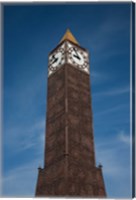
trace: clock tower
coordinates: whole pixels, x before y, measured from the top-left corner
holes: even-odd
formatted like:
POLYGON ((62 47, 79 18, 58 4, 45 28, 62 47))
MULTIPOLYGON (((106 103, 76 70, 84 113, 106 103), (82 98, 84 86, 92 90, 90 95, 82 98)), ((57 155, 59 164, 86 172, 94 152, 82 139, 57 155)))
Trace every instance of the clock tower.
POLYGON ((44 159, 44 167, 39 169, 36 190, 36 196, 62 196, 85 197, 106 197, 106 193, 104 183, 102 172, 102 166, 100 165, 96 168, 95 159, 94 141, 93 130, 92 107, 91 100, 90 81, 89 58, 88 52, 85 48, 81 47, 70 31, 68 29, 57 47, 49 54, 48 71, 48 81, 46 127, 46 141, 44 159))

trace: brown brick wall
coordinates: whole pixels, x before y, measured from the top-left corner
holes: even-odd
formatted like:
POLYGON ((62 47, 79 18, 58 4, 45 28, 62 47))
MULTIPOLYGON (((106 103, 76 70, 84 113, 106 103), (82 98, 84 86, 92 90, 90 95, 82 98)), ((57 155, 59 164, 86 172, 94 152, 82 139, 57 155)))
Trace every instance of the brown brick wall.
POLYGON ((47 109, 46 132, 45 164, 43 169, 39 169, 39 173, 37 183, 36 192, 36 196, 82 196, 97 197, 106 196, 102 174, 101 169, 97 168, 95 165, 94 142, 93 133, 92 110, 91 106, 90 85, 90 80, 89 75, 69 65, 64 65, 60 69, 50 76, 48 80, 47 109))

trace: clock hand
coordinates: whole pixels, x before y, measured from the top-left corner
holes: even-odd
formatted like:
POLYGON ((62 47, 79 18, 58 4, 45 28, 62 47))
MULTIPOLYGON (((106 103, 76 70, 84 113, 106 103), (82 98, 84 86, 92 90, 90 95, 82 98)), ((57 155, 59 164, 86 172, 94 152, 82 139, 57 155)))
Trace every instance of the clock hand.
POLYGON ((78 54, 76 48, 73 48, 73 49, 75 53, 73 56, 80 60, 81 59, 78 54))
POLYGON ((75 53, 73 56, 80 60, 82 59, 78 56, 80 55, 75 55, 75 53))
POLYGON ((55 63, 58 59, 59 58, 55 58, 53 62, 52 63, 52 64, 55 63))
POLYGON ((55 57, 55 55, 52 55, 51 64, 53 64, 59 59, 55 57))

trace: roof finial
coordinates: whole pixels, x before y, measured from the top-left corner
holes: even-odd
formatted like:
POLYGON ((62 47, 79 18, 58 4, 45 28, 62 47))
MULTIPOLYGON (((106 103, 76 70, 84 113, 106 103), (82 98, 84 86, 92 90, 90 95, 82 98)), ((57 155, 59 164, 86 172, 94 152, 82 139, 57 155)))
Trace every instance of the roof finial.
POLYGON ((74 43, 79 45, 79 44, 71 32, 69 28, 66 30, 66 32, 62 38, 60 42, 65 41, 63 40, 68 40, 74 43))

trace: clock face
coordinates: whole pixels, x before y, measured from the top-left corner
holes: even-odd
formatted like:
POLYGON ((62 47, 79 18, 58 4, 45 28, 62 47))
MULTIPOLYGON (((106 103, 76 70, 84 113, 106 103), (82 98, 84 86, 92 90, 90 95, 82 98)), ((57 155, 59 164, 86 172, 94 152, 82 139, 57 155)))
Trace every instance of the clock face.
POLYGON ((83 71, 84 71, 89 74, 89 58, 87 51, 86 51, 79 47, 75 45, 68 41, 66 41, 49 55, 49 59, 48 76, 50 76, 52 74, 57 70, 63 65, 66 63, 70 64, 75 67, 83 71))
POLYGON ((87 52, 79 48, 68 42, 68 63, 69 63, 87 72, 88 74, 89 72, 89 67, 88 54, 87 52))
POLYGON ((49 75, 53 73, 55 71, 62 65, 63 65, 65 61, 64 50, 64 45, 63 45, 60 47, 54 52, 49 56, 49 75))

